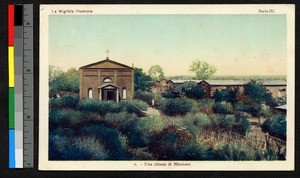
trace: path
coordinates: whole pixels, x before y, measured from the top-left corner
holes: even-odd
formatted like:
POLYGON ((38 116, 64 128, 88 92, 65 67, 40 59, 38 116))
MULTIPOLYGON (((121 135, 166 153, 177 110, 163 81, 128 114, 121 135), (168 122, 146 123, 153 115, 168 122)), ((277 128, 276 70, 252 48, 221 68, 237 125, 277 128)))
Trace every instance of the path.
POLYGON ((159 111, 159 110, 156 109, 151 107, 148 107, 147 112, 148 114, 160 116, 161 115, 159 111))

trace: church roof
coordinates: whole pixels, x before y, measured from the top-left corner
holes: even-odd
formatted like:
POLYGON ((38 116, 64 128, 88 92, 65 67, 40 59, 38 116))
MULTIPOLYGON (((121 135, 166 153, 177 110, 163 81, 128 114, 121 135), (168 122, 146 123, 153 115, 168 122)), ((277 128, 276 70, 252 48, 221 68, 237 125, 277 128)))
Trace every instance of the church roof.
POLYGON ((80 67, 79 69, 108 69, 125 68, 127 68, 133 70, 133 68, 124 64, 108 59, 110 58, 105 58, 107 59, 100 61, 90 64, 80 67))

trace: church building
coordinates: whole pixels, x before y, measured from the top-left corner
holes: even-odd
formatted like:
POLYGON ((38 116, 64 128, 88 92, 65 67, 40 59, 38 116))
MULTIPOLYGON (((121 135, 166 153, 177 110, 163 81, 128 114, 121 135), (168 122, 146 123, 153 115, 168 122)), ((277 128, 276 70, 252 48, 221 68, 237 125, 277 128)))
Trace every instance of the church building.
POLYGON ((118 102, 121 100, 132 100, 134 91, 134 71, 133 67, 128 66, 109 59, 108 56, 106 59, 98 62, 83 66, 79 68, 80 80, 80 99, 90 98, 93 99, 97 99, 107 101, 113 101, 118 102))

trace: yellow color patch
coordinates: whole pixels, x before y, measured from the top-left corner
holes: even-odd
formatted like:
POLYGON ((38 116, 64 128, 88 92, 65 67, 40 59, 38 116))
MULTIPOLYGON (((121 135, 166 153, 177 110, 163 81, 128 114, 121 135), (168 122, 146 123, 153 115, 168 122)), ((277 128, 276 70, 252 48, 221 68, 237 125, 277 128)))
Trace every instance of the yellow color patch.
POLYGON ((9 73, 9 87, 14 87, 14 48, 13 46, 9 46, 8 49, 8 57, 9 73))

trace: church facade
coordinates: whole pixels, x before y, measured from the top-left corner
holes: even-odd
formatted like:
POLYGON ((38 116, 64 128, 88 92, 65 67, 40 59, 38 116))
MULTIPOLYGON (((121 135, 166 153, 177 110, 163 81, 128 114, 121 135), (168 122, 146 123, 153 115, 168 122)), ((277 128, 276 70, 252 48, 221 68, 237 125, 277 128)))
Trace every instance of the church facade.
POLYGON ((83 66, 79 68, 80 80, 80 99, 90 98, 91 99, 97 99, 107 101, 113 101, 118 102, 121 100, 132 100, 134 91, 134 70, 133 68, 115 61, 111 60, 107 57, 106 59, 98 62, 83 66))

